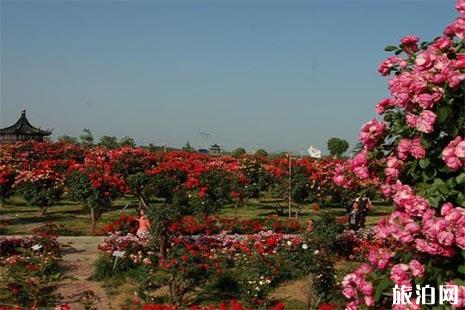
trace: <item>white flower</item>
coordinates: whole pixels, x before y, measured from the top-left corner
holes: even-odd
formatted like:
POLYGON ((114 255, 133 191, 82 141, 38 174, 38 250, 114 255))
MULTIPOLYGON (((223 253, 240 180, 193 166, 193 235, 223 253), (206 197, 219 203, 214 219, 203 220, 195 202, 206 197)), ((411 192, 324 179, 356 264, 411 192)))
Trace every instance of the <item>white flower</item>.
POLYGON ((263 281, 259 281, 259 285, 264 285, 265 283, 263 281))
POLYGON ((315 250, 314 254, 316 255, 320 253, 320 251, 319 250, 315 250))
POLYGON ((271 280, 267 279, 266 282, 268 284, 272 283, 271 282, 271 280))
POLYGON ((307 248, 308 250, 308 245, 307 244, 303 244, 302 247, 302 249, 306 250, 307 248))
POLYGON ((292 245, 292 242, 291 241, 287 241, 287 245, 290 246, 292 245))

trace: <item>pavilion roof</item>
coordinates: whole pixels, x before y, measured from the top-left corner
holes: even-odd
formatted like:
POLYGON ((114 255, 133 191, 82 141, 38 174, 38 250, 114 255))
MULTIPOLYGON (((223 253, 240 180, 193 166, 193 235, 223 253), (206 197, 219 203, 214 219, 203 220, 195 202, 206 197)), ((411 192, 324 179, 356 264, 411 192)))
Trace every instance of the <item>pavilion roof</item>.
POLYGON ((37 128, 31 125, 26 116, 26 112, 24 109, 21 114, 21 116, 16 123, 11 126, 0 129, 0 134, 15 134, 38 135, 47 136, 52 133, 51 130, 43 130, 39 128, 37 128))

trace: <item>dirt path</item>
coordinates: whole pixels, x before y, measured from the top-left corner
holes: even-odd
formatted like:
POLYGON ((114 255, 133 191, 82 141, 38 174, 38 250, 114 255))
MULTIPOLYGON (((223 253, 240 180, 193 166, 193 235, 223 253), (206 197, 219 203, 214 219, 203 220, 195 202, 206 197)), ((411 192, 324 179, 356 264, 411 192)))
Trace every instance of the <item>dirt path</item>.
POLYGON ((98 282, 88 280, 92 273, 93 264, 98 255, 97 245, 102 241, 103 237, 84 237, 60 237, 58 240, 62 246, 62 263, 65 279, 59 285, 56 292, 62 296, 62 303, 66 303, 70 304, 72 310, 77 310, 84 309, 84 304, 82 301, 86 298, 93 300, 92 306, 96 309, 113 309, 111 302, 104 290, 98 282))

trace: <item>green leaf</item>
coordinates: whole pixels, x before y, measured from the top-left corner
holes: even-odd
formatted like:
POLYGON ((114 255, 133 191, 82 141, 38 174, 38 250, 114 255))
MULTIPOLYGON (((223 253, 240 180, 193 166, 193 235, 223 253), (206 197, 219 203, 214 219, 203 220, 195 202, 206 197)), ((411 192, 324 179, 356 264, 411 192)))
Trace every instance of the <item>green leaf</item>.
POLYGON ((447 195, 450 191, 449 187, 445 184, 439 186, 439 190, 442 194, 447 195))
POLYGON ((458 272, 464 274, 465 274, 465 264, 461 265, 458 267, 458 272))
POLYGON ((455 180, 456 180, 457 184, 461 184, 465 182, 465 172, 461 173, 461 174, 457 176, 455 180))
POLYGON ((422 158, 419 162, 419 166, 423 169, 424 169, 430 165, 430 160, 427 158, 423 159, 422 158))
POLYGON ((398 50, 398 47, 393 45, 388 45, 390 46, 386 46, 384 49, 384 51, 385 51, 389 52, 398 50))
POLYGON ((382 295, 383 291, 384 291, 388 288, 392 287, 393 285, 392 280, 391 282, 387 276, 383 276, 379 278, 379 279, 374 296, 375 301, 379 301, 379 300, 382 295))
POLYGON ((465 196, 461 197, 460 197, 456 200, 457 204, 459 204, 461 206, 465 207, 465 196))
POLYGON ((447 106, 442 106, 444 107, 439 108, 437 113, 438 119, 437 117, 437 122, 440 124, 444 123, 448 118, 449 116, 452 112, 451 108, 447 106))

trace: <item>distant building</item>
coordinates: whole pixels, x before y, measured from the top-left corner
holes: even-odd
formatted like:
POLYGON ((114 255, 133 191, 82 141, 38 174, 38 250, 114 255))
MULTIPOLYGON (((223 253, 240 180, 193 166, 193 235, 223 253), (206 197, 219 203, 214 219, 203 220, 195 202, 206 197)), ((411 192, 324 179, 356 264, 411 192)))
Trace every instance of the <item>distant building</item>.
POLYGON ((222 154, 223 150, 223 146, 221 145, 219 145, 215 143, 215 144, 210 146, 209 149, 209 154, 216 155, 218 155, 222 154))
POLYGON ((27 141, 31 140, 38 141, 43 141, 44 137, 51 135, 51 130, 43 130, 35 127, 31 125, 26 117, 26 110, 22 110, 21 116, 15 124, 11 126, 4 128, 0 129, 0 143, 13 143, 21 141, 27 141))

